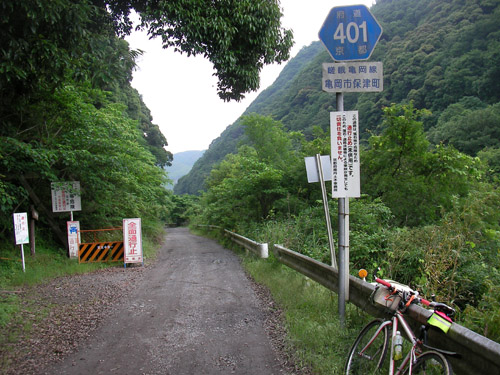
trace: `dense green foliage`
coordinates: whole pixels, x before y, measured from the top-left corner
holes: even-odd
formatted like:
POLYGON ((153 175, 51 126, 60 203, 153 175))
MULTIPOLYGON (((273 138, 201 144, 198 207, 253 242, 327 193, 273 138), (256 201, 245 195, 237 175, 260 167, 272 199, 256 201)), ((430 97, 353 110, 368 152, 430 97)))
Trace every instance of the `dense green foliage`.
MULTIPOLYGON (((384 91, 380 93, 346 94, 344 100, 345 110, 357 109, 360 113, 361 138, 365 141, 383 122, 382 108, 393 103, 408 103, 412 100, 416 109, 429 109, 431 114, 424 119, 424 131, 430 131, 429 140, 435 144, 442 142, 451 144, 458 150, 474 156, 486 146, 494 149, 499 148, 498 124, 496 103, 500 102, 500 31, 498 27, 500 16, 500 3, 495 0, 378 0, 371 10, 383 28, 383 34, 370 60, 384 62, 384 91), (455 127, 455 116, 461 116, 462 125, 455 127), (461 115, 465 110, 468 114, 467 120, 461 115)), ((314 126, 320 126, 326 131, 329 125, 328 112, 335 110, 335 97, 321 91, 321 64, 332 59, 320 43, 316 42, 304 49, 288 64, 274 84, 262 93, 244 114, 255 112, 281 121, 286 129, 303 132, 307 139, 312 139, 314 126)), ((203 184, 213 165, 221 161, 226 154, 236 152, 242 132, 240 121, 236 120, 211 146, 205 155, 175 189, 177 193, 197 193, 205 188, 203 184)))
POLYGON ((30 205, 40 212, 39 228, 51 227, 62 244, 67 240, 62 230, 69 215, 53 214, 50 209, 50 181, 81 181, 83 210, 75 215, 84 229, 119 225, 123 217, 142 217, 146 234, 154 228, 159 220, 178 221, 181 214, 175 213, 176 201, 165 188, 167 181, 163 168, 171 164, 172 154, 165 149, 167 143, 137 91, 130 86, 136 58, 142 51, 131 51, 122 37, 131 31, 130 13, 134 11, 140 16, 140 28, 147 30, 150 36, 161 38, 163 45, 191 55, 202 54, 213 63, 219 80, 218 91, 223 100, 239 99, 247 92, 259 87, 258 75, 264 64, 286 60, 292 42, 291 33, 280 26, 281 11, 276 1, 227 1, 214 3, 207 0, 155 2, 146 1, 66 0, 49 1, 7 0, 0 5, 0 55, 0 202, 0 241, 12 236, 12 212, 30 212, 30 205))
POLYGON ((384 121, 382 125, 383 130, 380 136, 369 137, 369 147, 363 155, 362 169, 363 191, 374 197, 380 197, 391 209, 399 224, 408 225, 419 225, 434 221, 441 216, 441 210, 450 210, 454 198, 467 196, 471 186, 480 177, 479 160, 459 152, 452 146, 437 145, 431 147, 425 136, 422 122, 418 121, 418 116, 424 116, 429 112, 416 110, 411 104, 407 106, 393 106, 384 108, 384 121))
MULTIPOLYGON (((351 199, 350 226, 351 269, 365 268, 421 289, 426 296, 435 293, 444 301, 454 304, 462 313, 460 319, 473 328, 497 340, 500 323, 497 318, 486 323, 479 321, 495 309, 498 303, 486 304, 486 300, 496 300, 498 290, 493 288, 500 280, 498 249, 500 245, 500 196, 496 180, 488 177, 485 163, 458 151, 451 145, 431 145, 426 139, 421 118, 429 113, 409 105, 393 105, 384 109, 383 132, 368 138, 368 144, 361 152, 364 194, 361 199, 351 199)), ((286 132, 281 123, 261 115, 250 115, 241 119, 245 131, 244 142, 236 154, 230 154, 212 170, 207 181, 208 191, 201 196, 200 205, 192 217, 196 222, 223 226, 263 242, 282 244, 326 263, 331 263, 318 184, 307 184, 303 156, 329 152, 329 135, 317 127, 315 131, 317 138, 308 142, 300 132, 286 132)), ((333 200, 330 205, 332 215, 338 210, 333 200)), ((336 218, 332 217, 333 229, 337 228, 336 218)))
MULTIPOLYGON (((380 93, 344 94, 344 108, 360 111, 362 197, 350 201, 350 260, 353 273, 360 268, 406 283, 457 307, 461 323, 494 340, 500 341, 499 289, 500 277, 500 193, 498 188, 500 165, 499 79, 500 53, 500 2, 485 0, 379 0, 371 9, 384 28, 384 33, 372 59, 384 61, 384 91, 380 93)), ((241 117, 220 136, 178 186, 176 192, 189 191, 194 194, 204 189, 195 219, 202 223, 227 226, 261 242, 278 243, 326 263, 331 262, 318 184, 307 185, 303 157, 329 153, 328 112, 335 110, 335 99, 320 90, 321 64, 331 59, 318 43, 313 43, 289 63, 273 86, 263 92, 241 117), (284 165, 279 163, 284 149, 289 157, 284 165), (270 131, 260 131, 254 122, 259 122, 270 131)), ((336 230, 336 202, 331 201, 332 225, 336 230)))

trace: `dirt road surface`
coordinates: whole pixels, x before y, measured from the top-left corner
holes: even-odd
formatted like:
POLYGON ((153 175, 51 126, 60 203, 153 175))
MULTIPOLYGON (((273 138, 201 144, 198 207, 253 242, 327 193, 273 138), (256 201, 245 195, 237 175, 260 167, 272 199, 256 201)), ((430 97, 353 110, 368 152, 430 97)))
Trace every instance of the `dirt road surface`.
POLYGON ((250 281, 246 276, 236 255, 213 241, 190 234, 186 228, 170 229, 156 263, 144 273, 144 277, 138 278, 132 292, 121 301, 86 342, 61 362, 45 369, 44 373, 52 375, 105 374, 139 375, 168 374, 284 374, 289 372, 281 366, 279 356, 272 347, 264 322, 266 315, 250 281))

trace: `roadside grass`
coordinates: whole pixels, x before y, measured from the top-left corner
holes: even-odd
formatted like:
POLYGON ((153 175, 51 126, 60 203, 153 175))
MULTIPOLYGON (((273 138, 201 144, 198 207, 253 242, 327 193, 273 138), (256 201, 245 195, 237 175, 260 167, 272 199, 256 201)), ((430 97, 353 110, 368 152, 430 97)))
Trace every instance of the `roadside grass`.
MULTIPOLYGON (((17 326, 20 309, 30 310, 30 306, 25 304, 18 295, 19 290, 25 286, 33 286, 58 277, 88 273, 111 267, 123 267, 123 262, 103 263, 78 263, 78 259, 68 259, 65 250, 52 243, 46 243, 41 239, 36 246, 36 253, 33 258, 30 253, 29 245, 25 245, 25 273, 22 268, 20 248, 7 243, 0 246, 0 257, 5 259, 0 259, 0 333, 10 341, 15 340, 16 332, 5 332, 7 326, 17 326)), ((143 248, 145 261, 155 260, 159 242, 159 235, 143 237, 143 248)))
POLYGON ((338 315, 338 302, 337 295, 309 278, 278 262, 271 251, 268 259, 261 259, 246 251, 216 230, 207 231, 193 226, 192 232, 216 240, 227 249, 231 249, 241 257, 243 266, 256 282, 268 288, 274 300, 283 311, 287 336, 288 349, 299 367, 307 367, 316 375, 339 375, 344 373, 344 366, 347 355, 360 330, 373 318, 352 304, 346 304, 345 329, 341 327, 338 315))
POLYGON ((295 353, 295 359, 299 361, 299 365, 306 365, 315 374, 343 374, 345 360, 351 346, 360 330, 371 318, 353 305, 347 304, 345 329, 342 329, 338 315, 338 304, 337 295, 297 272, 281 264, 270 254, 270 258, 266 260, 259 259, 251 255, 243 256, 243 265, 255 281, 266 286, 270 291, 274 299, 284 312, 285 322, 289 343, 295 353))

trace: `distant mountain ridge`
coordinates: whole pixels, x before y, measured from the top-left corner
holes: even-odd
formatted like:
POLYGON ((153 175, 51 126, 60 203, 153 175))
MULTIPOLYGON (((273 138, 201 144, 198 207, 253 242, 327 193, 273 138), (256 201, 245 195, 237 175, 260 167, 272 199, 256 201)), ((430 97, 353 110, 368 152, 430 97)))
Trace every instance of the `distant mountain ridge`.
MULTIPOLYGON (((244 131, 241 125, 241 117, 231 125, 227 127, 219 137, 213 140, 205 154, 194 164, 192 169, 187 175, 180 178, 173 191, 177 194, 197 194, 204 189, 204 181, 214 165, 222 160, 227 154, 236 152, 244 131)), ((310 61, 321 52, 324 48, 320 42, 314 42, 309 46, 303 48, 294 58, 289 61, 273 84, 259 94, 258 96, 245 111, 242 116, 252 113, 256 113, 273 116, 273 104, 281 98, 287 95, 287 92, 299 74, 310 61)))
POLYGON ((173 185, 169 185, 168 188, 172 189, 179 179, 189 173, 195 163, 205 152, 205 150, 193 150, 189 151, 186 151, 173 154, 173 159, 172 166, 166 167, 165 169, 168 173, 169 178, 173 181, 173 185))
MULTIPOLYGON (((496 122, 488 120, 479 129, 473 129, 472 125, 461 124, 469 130, 457 133, 456 121, 458 114, 493 106, 500 101, 500 29, 497 22, 500 17, 500 2, 496 0, 379 0, 370 9, 383 28, 384 32, 370 60, 384 62, 384 91, 379 93, 348 93, 344 95, 344 109, 359 111, 361 143, 366 141, 371 134, 377 133, 382 122, 382 108, 395 103, 413 102, 415 107, 429 109, 432 114, 424 119, 424 127, 431 141, 436 144, 450 142, 461 151, 470 151, 461 142, 470 143, 474 140, 459 134, 473 134, 477 145, 471 155, 486 146, 483 139, 498 140, 494 126, 496 122)), ((321 87, 322 63, 333 61, 319 40, 302 49, 297 56, 289 61, 276 81, 259 95, 243 114, 256 113, 270 117, 283 123, 285 130, 302 132, 307 139, 311 139, 314 125, 329 132, 329 113, 336 110, 335 95, 323 92, 321 87)), ((205 154, 195 164, 189 173, 180 179, 174 190, 178 194, 198 194, 205 189, 204 182, 214 165, 220 162, 227 154, 237 152, 238 146, 245 142, 240 118, 213 141, 205 154)))

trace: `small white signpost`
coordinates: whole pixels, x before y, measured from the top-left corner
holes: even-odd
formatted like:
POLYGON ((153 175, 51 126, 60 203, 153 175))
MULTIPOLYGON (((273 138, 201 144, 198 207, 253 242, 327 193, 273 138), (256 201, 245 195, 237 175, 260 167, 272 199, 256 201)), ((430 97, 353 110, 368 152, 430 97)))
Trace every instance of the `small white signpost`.
POLYGON ((52 206, 53 212, 66 212, 81 211, 80 181, 73 181, 69 182, 51 182, 52 206))
POLYGON ((75 223, 78 223, 78 227, 77 231, 79 231, 79 223, 73 221, 73 211, 81 211, 81 206, 80 181, 71 181, 67 182, 51 182, 52 206, 53 212, 70 212, 70 219, 67 223, 68 249, 70 258, 78 257, 78 237, 75 243, 74 234, 70 230, 74 231, 75 223), (75 246, 76 248, 76 254, 75 251, 75 246))
POLYGON ((22 261, 23 272, 25 272, 25 265, 24 250, 23 245, 29 242, 29 237, 28 222, 27 213, 14 213, 13 217, 14 219, 14 229, 15 235, 16 245, 21 245, 21 249, 22 261))
POLYGON ((128 263, 143 263, 142 235, 141 226, 141 218, 135 218, 133 219, 123 219, 123 229, 124 251, 124 267, 128 263))
POLYGON ((69 250, 69 254, 70 258, 78 258, 79 245, 81 241, 80 240, 80 228, 79 221, 68 221, 67 224, 68 244, 69 250))

